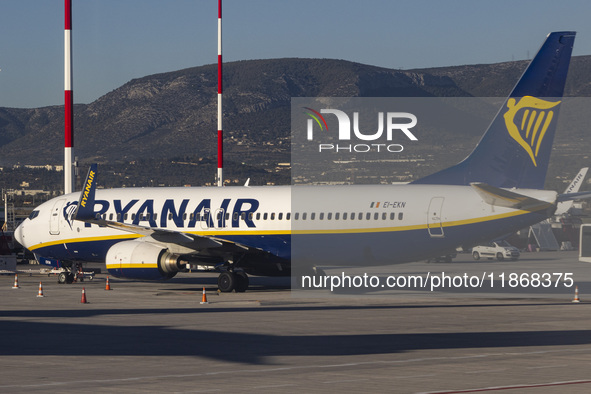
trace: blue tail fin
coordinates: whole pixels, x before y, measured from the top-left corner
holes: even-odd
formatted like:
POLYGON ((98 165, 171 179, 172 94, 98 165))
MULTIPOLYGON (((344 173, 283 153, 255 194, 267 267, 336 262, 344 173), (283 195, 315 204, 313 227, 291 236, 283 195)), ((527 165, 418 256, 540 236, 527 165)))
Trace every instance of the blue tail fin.
POLYGON ((557 116, 564 88, 575 36, 575 32, 551 32, 539 51, 526 70, 473 152, 465 159, 456 165, 412 182, 416 184, 434 184, 467 185, 473 182, 482 182, 493 186, 508 188, 513 187, 543 189, 557 122, 557 116))

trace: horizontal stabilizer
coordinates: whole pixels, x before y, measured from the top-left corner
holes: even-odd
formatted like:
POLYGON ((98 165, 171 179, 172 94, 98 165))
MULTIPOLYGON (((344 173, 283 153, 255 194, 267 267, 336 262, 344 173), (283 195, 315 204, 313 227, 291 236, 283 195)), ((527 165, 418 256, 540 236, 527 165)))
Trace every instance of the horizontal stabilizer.
POLYGON ((577 200, 582 199, 586 199, 591 198, 591 191, 585 191, 583 192, 572 193, 560 194, 558 197, 557 201, 560 202, 577 200))
POLYGON ((507 190, 499 188, 483 183, 472 183, 470 184, 483 199, 487 203, 493 206, 524 210, 527 211, 536 211, 547 208, 553 205, 551 203, 520 194, 507 190))

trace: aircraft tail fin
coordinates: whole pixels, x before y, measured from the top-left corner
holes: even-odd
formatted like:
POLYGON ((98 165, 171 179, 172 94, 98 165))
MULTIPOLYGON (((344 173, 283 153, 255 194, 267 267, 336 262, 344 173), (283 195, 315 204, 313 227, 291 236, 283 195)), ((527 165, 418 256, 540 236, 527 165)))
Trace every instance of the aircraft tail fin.
MULTIPOLYGON (((578 193, 581 186, 589 168, 584 166, 578 173, 573 180, 565 190, 564 194, 560 195, 561 202, 558 203, 557 208, 555 215, 564 215, 574 204, 574 200, 582 194, 578 193)), ((589 198, 586 193, 583 198, 589 198)))
POLYGON ((575 36, 575 32, 554 32, 549 34, 545 42, 527 68, 475 149, 466 159, 456 165, 412 182, 418 184, 468 185, 473 182, 482 182, 492 186, 506 188, 516 187, 520 188, 543 189, 557 122, 557 117, 563 93, 575 36))

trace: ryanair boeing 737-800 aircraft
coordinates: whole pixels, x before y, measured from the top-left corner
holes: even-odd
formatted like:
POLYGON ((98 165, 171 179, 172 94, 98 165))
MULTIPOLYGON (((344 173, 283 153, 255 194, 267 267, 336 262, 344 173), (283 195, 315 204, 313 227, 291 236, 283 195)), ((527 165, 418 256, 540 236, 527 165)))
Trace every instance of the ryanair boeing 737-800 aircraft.
POLYGON ((218 282, 221 291, 244 291, 248 286, 248 275, 290 275, 292 260, 297 257, 311 266, 332 265, 371 265, 409 262, 444 254, 461 246, 468 247, 536 223, 552 215, 559 201, 580 197, 576 193, 564 197, 543 189, 560 105, 575 36, 575 32, 556 32, 550 34, 530 64, 473 152, 459 164, 406 185, 296 186, 157 188, 136 188, 96 190, 96 165, 91 166, 83 191, 58 197, 41 205, 16 229, 15 236, 19 242, 39 257, 58 260, 66 267, 76 262, 105 261, 110 275, 135 279, 167 279, 184 269, 187 263, 218 267, 221 272, 218 282), (294 242, 307 246, 292 251, 294 242), (292 198, 298 199, 292 207, 292 198))

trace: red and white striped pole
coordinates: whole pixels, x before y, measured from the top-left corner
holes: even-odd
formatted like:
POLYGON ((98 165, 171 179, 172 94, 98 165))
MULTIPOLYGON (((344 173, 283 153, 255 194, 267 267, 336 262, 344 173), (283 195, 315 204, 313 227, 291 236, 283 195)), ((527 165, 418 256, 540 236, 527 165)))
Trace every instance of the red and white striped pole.
POLYGON ((222 24, 221 20, 222 14, 222 0, 218 0, 218 158, 217 181, 217 186, 223 186, 223 177, 222 173, 223 163, 223 143, 222 120, 222 24))
POLYGON ((72 58, 71 54, 72 50, 71 31, 71 19, 72 14, 71 9, 71 0, 65 0, 65 39, 64 44, 65 48, 64 77, 65 82, 64 86, 65 90, 65 142, 64 165, 64 194, 72 193, 73 180, 72 173, 72 157, 73 135, 72 129, 73 117, 72 74, 72 58))

